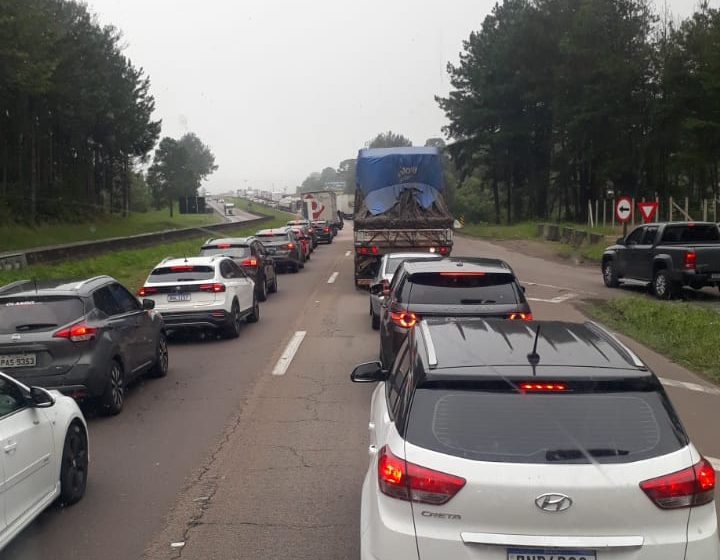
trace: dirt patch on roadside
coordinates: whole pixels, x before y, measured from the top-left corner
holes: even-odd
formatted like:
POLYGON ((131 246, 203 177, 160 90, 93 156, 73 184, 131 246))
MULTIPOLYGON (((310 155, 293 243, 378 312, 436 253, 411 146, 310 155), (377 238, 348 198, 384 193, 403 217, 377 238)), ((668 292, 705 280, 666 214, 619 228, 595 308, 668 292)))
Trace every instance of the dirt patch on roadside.
POLYGON ((554 242, 546 242, 534 240, 491 240, 490 242, 516 252, 529 256, 565 264, 571 264, 593 268, 600 266, 595 263, 585 260, 579 253, 579 251, 574 250, 568 245, 564 245, 554 242), (569 252, 567 254, 559 252, 561 248, 569 252))

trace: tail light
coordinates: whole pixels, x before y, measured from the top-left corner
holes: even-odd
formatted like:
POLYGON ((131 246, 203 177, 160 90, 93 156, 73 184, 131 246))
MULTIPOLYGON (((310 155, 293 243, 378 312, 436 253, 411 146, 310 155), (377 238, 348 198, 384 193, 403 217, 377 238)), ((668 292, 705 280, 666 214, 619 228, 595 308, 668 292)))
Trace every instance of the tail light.
POLYGON ((154 287, 142 287, 138 290, 137 295, 140 297, 145 297, 149 295, 156 294, 158 291, 158 289, 154 287))
POLYGON ((328 227, 324 227, 323 230, 325 233, 329 233, 330 232, 330 228, 328 227))
POLYGON ((435 505, 445 504, 463 488, 466 482, 463 478, 433 470, 410 463, 393 455, 386 445, 381 450, 378 457, 378 481, 380 489, 385 495, 402 500, 435 505))
POLYGON ((213 283, 209 284, 203 284, 198 287, 202 291, 212 293, 220 293, 226 291, 226 286, 221 283, 213 283))
POLYGON ((696 269, 696 263, 697 255, 695 251, 687 251, 684 256, 684 269, 696 269))
POLYGON ((296 246, 292 243, 288 243, 287 245, 287 249, 290 250, 291 250, 296 246))
POLYGON ((449 254, 451 248, 443 246, 438 248, 438 252, 442 255, 446 255, 449 254))
POLYGON ((715 473, 711 464, 704 458, 694 466, 674 473, 645 481, 640 483, 640 487, 657 506, 662 509, 674 509, 704 505, 713 501, 715 484, 715 473))
POLYGON ((374 246, 370 246, 372 247, 358 247, 357 250, 357 254, 360 255, 367 255, 369 254, 374 255, 378 255, 379 251, 378 247, 374 246))
POLYGON ((417 317, 414 313, 402 311, 398 312, 390 312, 391 319, 393 323, 403 328, 407 328, 408 329, 414 327, 417 322, 417 317))
POLYGON ((255 257, 252 257, 245 259, 239 264, 244 267, 257 267, 258 263, 257 259, 255 257))
POLYGON ((509 320, 513 320, 532 321, 533 319, 532 313, 528 313, 516 312, 515 313, 511 313, 508 317, 509 320))
POLYGON ((61 329, 53 334, 53 338, 62 338, 70 340, 73 342, 89 341, 95 338, 97 333, 97 328, 88 326, 85 322, 80 322, 65 329, 61 329))
POLYGON ((567 391, 567 386, 561 383, 531 382, 524 382, 519 385, 521 391, 526 392, 540 393, 563 392, 567 391))
POLYGON ((227 243, 223 244, 218 244, 216 248, 223 249, 231 248, 231 244, 227 243))

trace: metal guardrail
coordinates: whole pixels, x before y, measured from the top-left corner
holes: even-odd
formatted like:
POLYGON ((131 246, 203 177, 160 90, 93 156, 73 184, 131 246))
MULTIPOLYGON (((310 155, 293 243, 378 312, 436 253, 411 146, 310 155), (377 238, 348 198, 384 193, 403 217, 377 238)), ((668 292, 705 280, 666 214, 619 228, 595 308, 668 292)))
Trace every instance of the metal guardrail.
POLYGON ((173 242, 202 237, 203 233, 213 235, 246 227, 261 224, 272 219, 272 216, 262 216, 255 219, 237 222, 230 222, 210 225, 202 227, 185 228, 179 229, 92 241, 88 241, 56 246, 38 248, 0 253, 0 270, 10 270, 23 268, 30 265, 41 264, 51 264, 73 259, 93 257, 114 251, 149 247, 165 242, 173 242))

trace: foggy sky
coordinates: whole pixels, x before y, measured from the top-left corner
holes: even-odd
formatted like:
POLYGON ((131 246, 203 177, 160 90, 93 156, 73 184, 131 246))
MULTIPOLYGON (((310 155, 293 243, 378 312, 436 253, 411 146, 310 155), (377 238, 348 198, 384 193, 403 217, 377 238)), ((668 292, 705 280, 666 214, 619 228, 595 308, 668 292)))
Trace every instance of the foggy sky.
MULTIPOLYGON (((346 0, 150 0, 88 0, 88 5, 103 24, 111 24, 122 30, 127 55, 150 76, 156 103, 156 117, 163 120, 162 136, 178 137, 189 130, 198 134, 214 151, 219 169, 205 185, 212 193, 246 186, 280 190, 287 186, 290 192, 311 172, 355 156, 359 147, 376 134, 389 129, 406 135, 416 144, 423 144, 427 138, 440 136, 445 119, 433 98, 449 91, 446 63, 456 61, 464 40, 479 27, 496 0, 368 0, 359 3, 346 0)), ((674 16, 685 17, 692 13, 697 0, 666 0, 674 16)))

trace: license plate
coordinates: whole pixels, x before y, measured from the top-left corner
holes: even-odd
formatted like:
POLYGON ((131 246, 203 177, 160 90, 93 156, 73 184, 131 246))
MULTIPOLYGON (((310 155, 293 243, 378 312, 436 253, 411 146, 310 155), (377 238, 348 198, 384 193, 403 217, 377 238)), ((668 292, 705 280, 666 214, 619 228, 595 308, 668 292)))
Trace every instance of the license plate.
POLYGON ((10 355, 0 355, 0 368, 31 367, 36 365, 36 354, 12 354, 10 355))
POLYGON ((712 273, 711 275, 711 279, 714 280, 720 280, 720 273, 712 273))
POLYGON ((189 293, 180 293, 178 294, 168 294, 167 299, 168 302, 177 302, 190 301, 191 299, 191 294, 189 293))
POLYGON ((509 548, 507 551, 507 560, 596 560, 596 552, 591 550, 574 550, 552 549, 525 549, 509 548))

